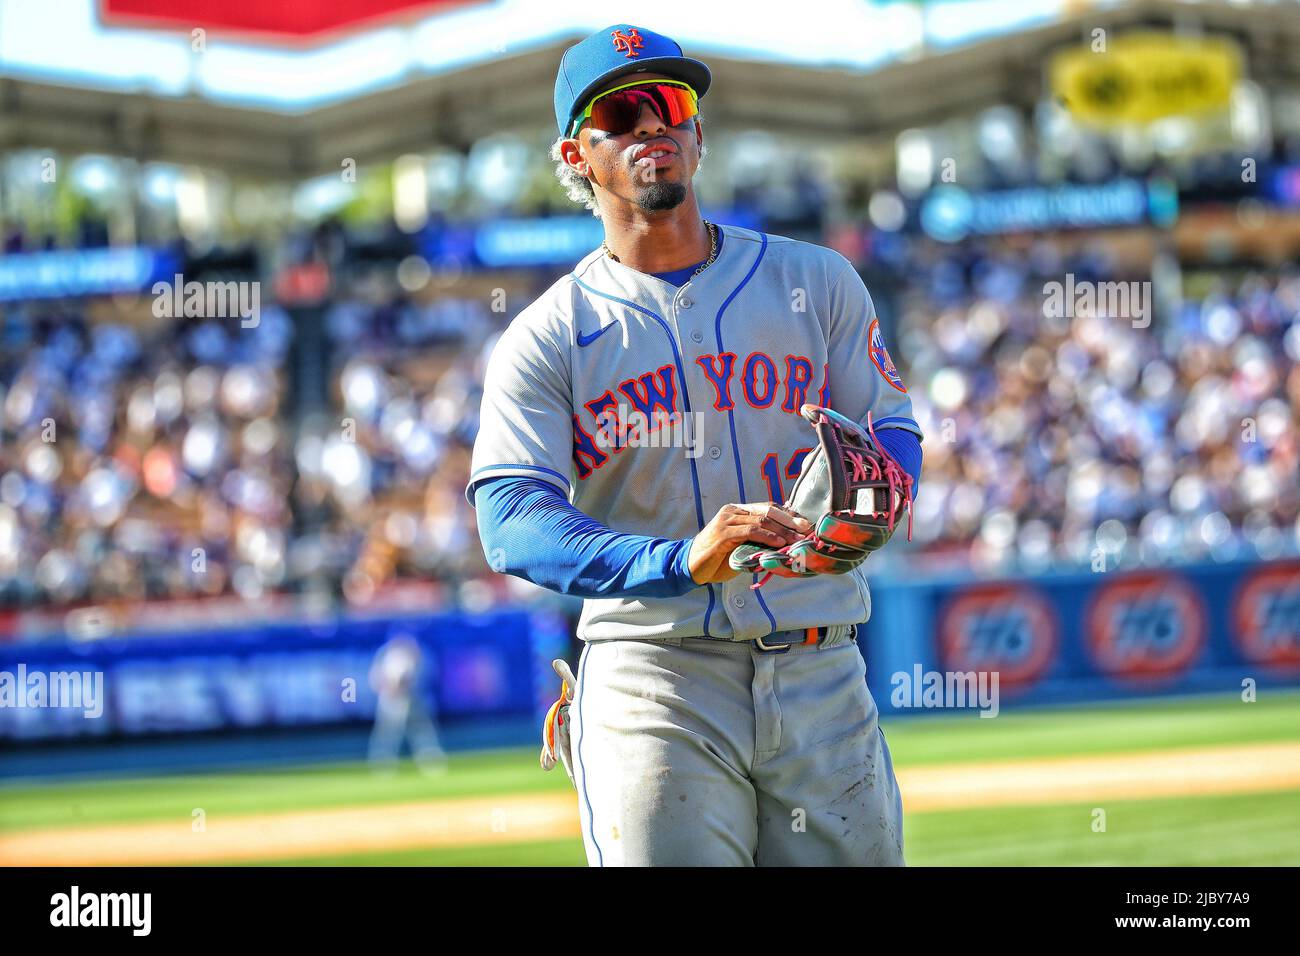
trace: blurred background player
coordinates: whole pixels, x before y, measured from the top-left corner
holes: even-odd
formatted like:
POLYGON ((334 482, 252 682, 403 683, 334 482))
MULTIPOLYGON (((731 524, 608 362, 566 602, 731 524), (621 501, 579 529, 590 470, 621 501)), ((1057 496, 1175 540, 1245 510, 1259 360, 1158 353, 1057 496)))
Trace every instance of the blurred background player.
POLYGON ((422 772, 436 772, 445 769, 446 759, 424 691, 427 671, 419 644, 410 637, 398 636, 385 643, 377 653, 370 674, 370 683, 378 698, 369 749, 369 760, 376 769, 389 772, 395 770, 403 742, 409 742, 411 755, 422 772))

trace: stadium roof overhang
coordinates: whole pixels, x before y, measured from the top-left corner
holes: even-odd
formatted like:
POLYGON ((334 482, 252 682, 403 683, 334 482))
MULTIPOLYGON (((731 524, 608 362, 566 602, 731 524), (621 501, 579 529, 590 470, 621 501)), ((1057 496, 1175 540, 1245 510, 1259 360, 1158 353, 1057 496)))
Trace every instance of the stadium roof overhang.
MULTIPOLYGON (((564 41, 487 63, 477 64, 313 110, 293 114, 221 105, 199 98, 178 98, 57 85, 0 76, 0 149, 39 147, 72 152, 93 152, 209 167, 261 180, 301 179, 338 170, 344 157, 364 163, 440 146, 462 147, 501 130, 544 137, 551 129, 551 89, 564 41)), ((716 129, 767 129, 837 141, 886 139, 905 128, 937 122, 1000 103, 1031 107, 1041 96, 1044 60, 1055 48, 1085 42, 1094 28, 1203 31, 1234 36, 1246 51, 1251 77, 1268 87, 1300 86, 1300 5, 1185 4, 1174 0, 1143 0, 1129 5, 1097 9, 1089 7, 1047 25, 867 72, 780 64, 705 54, 716 79, 704 104, 706 120, 716 129)))

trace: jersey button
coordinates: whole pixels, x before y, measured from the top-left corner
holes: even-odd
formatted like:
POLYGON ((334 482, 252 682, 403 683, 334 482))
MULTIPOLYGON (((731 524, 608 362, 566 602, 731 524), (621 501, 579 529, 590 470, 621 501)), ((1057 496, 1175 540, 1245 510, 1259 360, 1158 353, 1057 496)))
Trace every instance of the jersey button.
POLYGON ((685 295, 680 298, 679 303, 680 308, 688 310, 693 306, 693 300, 689 295, 685 295))
POLYGON ((719 459, 721 455, 721 449, 717 446, 711 446, 709 450, 709 455, 710 459, 715 460, 719 459))
POLYGON ((733 605, 737 608, 743 608, 746 602, 744 596, 737 596, 733 598, 733 605))
POLYGON ((691 333, 691 339, 696 343, 701 343, 703 340, 703 334, 698 330, 696 330, 691 333))

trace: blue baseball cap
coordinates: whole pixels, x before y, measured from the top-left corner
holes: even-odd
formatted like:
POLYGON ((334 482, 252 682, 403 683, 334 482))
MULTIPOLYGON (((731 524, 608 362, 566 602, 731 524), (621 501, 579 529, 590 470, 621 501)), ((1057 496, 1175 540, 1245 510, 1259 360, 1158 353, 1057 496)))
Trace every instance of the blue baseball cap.
POLYGON ((710 86, 711 73, 702 61, 685 57, 679 44, 670 38, 646 29, 628 24, 617 24, 596 32, 564 52, 557 76, 554 99, 555 112, 560 134, 566 136, 574 114, 584 108, 596 91, 614 78, 640 72, 653 72, 687 82, 701 98, 710 86))

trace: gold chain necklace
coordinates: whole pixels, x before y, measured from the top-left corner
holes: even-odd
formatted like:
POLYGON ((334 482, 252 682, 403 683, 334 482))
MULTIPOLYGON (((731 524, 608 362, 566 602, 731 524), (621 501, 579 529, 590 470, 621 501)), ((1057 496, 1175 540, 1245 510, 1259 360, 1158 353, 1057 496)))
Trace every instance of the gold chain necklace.
MULTIPOLYGON (((717 227, 705 219, 704 223, 709 232, 710 238, 710 249, 708 258, 698 267, 692 275, 692 279, 698 276, 715 261, 717 254, 717 227)), ((602 247, 607 257, 616 262, 622 261, 612 251, 604 240, 602 240, 602 247)))

